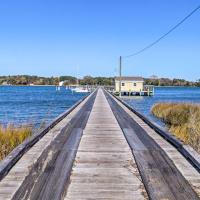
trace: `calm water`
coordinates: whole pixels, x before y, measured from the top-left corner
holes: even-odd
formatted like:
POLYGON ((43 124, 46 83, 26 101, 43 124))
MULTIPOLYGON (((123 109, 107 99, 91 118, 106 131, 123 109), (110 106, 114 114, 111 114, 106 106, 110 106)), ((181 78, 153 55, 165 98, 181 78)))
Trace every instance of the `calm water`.
MULTIPOLYGON (((79 100, 84 97, 85 94, 72 94, 71 91, 67 90, 63 87, 60 91, 56 91, 55 86, 46 86, 38 87, 34 86, 28 87, 4 86, 0 86, 0 123, 3 124, 13 123, 16 124, 29 123, 40 124, 44 122, 48 123, 75 103, 79 100)), ((125 98, 124 100, 132 106, 137 110, 153 120, 161 125, 160 121, 153 117, 150 112, 152 105, 158 102, 185 102, 200 103, 200 88, 190 87, 155 87, 155 95, 152 97, 137 97, 125 98)))
POLYGON ((124 98, 125 101, 134 108, 141 113, 142 113, 157 123, 160 123, 158 124, 163 125, 160 121, 152 116, 151 112, 151 108, 155 103, 160 102, 185 102, 196 103, 200 103, 200 88, 194 87, 156 87, 155 90, 155 95, 152 97, 136 97, 124 98))
POLYGON ((48 123, 60 114, 70 107, 79 100, 84 97, 85 94, 72 94, 71 91, 67 90, 63 87, 61 87, 61 91, 57 91, 55 86, 24 86, 0 86, 0 123, 3 124, 13 123, 17 125, 18 124, 31 123, 38 125, 44 122, 48 123))

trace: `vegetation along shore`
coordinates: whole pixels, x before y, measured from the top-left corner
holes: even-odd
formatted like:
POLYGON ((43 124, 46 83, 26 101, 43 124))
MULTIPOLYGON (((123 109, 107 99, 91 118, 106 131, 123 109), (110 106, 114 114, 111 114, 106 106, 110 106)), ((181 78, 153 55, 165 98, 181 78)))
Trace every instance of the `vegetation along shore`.
POLYGON ((18 127, 15 126, 11 124, 6 126, 0 126, 0 160, 4 159, 14 148, 20 144, 26 139, 32 135, 32 127, 27 125, 22 126, 18 127))
POLYGON ((153 115, 165 122, 169 129, 169 131, 186 144, 188 144, 193 147, 196 151, 200 153, 200 106, 199 104, 179 103, 157 103, 152 107, 152 111, 153 115))
MULTIPOLYGON (((72 76, 49 77, 34 76, 26 75, 25 75, 15 75, 11 76, 0 76, 0 85, 58 85, 62 80, 64 83, 64 85, 68 85, 77 84, 77 78, 72 76)), ((188 81, 183 79, 179 79, 173 78, 175 79, 163 78, 159 78, 155 76, 153 76, 149 78, 144 78, 144 83, 145 85, 166 86, 199 86, 200 88, 200 80, 194 81, 188 81)), ((101 85, 114 86, 115 81, 115 77, 98 77, 86 76, 78 80, 80 85, 101 85)))

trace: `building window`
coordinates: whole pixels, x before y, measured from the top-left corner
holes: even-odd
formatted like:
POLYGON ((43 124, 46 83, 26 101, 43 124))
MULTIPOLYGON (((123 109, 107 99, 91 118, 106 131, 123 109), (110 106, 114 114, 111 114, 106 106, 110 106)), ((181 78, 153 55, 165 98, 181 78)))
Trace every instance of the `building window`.
POLYGON ((137 86, 137 84, 135 83, 132 85, 137 86))
POLYGON ((125 86, 125 83, 122 83, 122 86, 125 86))

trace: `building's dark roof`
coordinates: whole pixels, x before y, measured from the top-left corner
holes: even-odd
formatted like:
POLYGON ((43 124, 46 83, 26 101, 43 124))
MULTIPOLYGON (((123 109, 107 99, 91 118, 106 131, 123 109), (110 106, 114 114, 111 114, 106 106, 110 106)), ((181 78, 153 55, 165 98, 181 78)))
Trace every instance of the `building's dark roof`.
MULTIPOLYGON (((134 77, 122 76, 121 79, 123 81, 143 81, 145 80, 141 77, 134 77)), ((120 77, 115 77, 115 80, 119 81, 120 79, 120 77)))

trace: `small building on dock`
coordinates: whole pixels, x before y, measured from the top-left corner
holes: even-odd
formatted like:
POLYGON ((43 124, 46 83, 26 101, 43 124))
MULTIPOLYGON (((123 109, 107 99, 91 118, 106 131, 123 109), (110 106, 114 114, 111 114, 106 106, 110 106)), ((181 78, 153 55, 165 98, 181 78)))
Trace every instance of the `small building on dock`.
POLYGON ((154 95, 154 87, 151 85, 144 85, 144 78, 140 77, 135 77, 123 76, 120 78, 121 77, 116 77, 115 80, 115 93, 119 95, 120 93, 120 81, 121 83, 121 95, 124 96, 150 96, 154 95))

